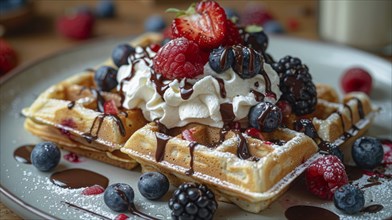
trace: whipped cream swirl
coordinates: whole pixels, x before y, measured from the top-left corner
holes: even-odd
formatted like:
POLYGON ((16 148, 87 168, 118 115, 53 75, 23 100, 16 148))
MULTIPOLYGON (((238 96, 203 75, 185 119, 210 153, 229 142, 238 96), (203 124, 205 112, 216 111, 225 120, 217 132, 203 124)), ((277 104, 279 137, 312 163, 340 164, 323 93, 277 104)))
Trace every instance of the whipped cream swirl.
MULTIPOLYGON (((205 65, 203 74, 194 79, 170 80, 164 80, 163 85, 168 87, 158 93, 156 83, 152 79, 156 78, 150 68, 145 62, 139 62, 133 67, 130 65, 124 65, 119 69, 117 79, 122 84, 121 88, 125 96, 123 107, 129 109, 140 108, 145 118, 150 121, 157 119, 168 128, 179 127, 184 126, 190 123, 198 123, 221 128, 224 124, 220 109, 221 104, 226 103, 231 103, 233 107, 233 112, 237 121, 247 118, 250 108, 262 100, 274 103, 278 100, 281 94, 279 87, 279 76, 268 63, 263 64, 265 75, 259 74, 249 79, 243 79, 230 68, 224 72, 219 74, 213 71, 210 67, 208 63, 205 65), (193 85, 185 98, 181 94, 181 90, 185 88, 185 83, 193 85), (133 68, 133 76, 129 76, 133 68)), ((150 58, 154 55, 150 53, 150 58)))

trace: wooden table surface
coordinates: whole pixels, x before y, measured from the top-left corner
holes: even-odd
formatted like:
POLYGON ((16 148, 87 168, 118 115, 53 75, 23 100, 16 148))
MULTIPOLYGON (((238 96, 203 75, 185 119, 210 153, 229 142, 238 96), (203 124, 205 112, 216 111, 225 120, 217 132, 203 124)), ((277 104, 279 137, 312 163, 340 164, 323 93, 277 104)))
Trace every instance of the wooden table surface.
MULTIPOLYGON (((40 0, 33 2, 34 10, 34 15, 28 25, 16 32, 5 32, 4 38, 14 47, 18 55, 20 66, 35 62, 56 52, 88 42, 89 40, 81 41, 74 41, 64 38, 56 32, 56 21, 58 17, 68 12, 77 6, 84 5, 94 8, 98 1, 94 0, 82 0, 78 1, 60 0, 40 0)), ((174 15, 163 12, 170 7, 176 7, 182 9, 186 9, 191 1, 177 1, 173 0, 165 1, 159 1, 147 0, 139 1, 135 0, 129 1, 119 0, 115 2, 116 10, 116 17, 111 19, 97 19, 94 28, 94 35, 90 40, 97 40, 105 38, 122 37, 137 35, 143 32, 143 23, 146 18, 153 14, 160 14, 165 17, 166 21, 170 22, 174 15)), ((298 1, 250 1, 246 2, 242 1, 219 1, 223 6, 234 8, 238 11, 242 11, 248 4, 258 4, 262 3, 274 16, 276 20, 280 22, 288 29, 288 23, 290 19, 294 19, 298 21, 299 25, 298 29, 294 31, 287 31, 286 35, 312 40, 320 40, 317 31, 317 1, 312 0, 298 1)), ((0 202, 0 219, 21 219, 0 202)), ((392 57, 383 57, 392 61, 392 57)))

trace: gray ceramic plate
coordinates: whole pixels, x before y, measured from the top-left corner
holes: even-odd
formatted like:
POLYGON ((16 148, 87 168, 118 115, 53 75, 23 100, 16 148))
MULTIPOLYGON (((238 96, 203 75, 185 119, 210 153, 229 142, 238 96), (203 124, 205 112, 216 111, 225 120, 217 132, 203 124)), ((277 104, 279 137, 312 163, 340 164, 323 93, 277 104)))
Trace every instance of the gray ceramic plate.
MULTIPOLYGON (((115 40, 106 40, 82 46, 51 57, 21 69, 2 81, 0 93, 1 97, 1 143, 0 147, 1 167, 1 198, 4 203, 24 218, 94 219, 98 217, 71 207, 64 205, 61 201, 71 202, 86 209, 110 218, 114 218, 116 214, 108 209, 103 202, 102 195, 94 196, 80 196, 81 189, 74 190, 62 189, 52 184, 49 180, 50 173, 38 172, 33 166, 19 163, 13 157, 13 152, 19 146, 40 141, 22 128, 24 119, 20 114, 22 108, 31 104, 38 94, 51 85, 89 67, 93 67, 107 58, 116 42, 115 40)), ((352 49, 314 42, 283 38, 272 38, 269 50, 274 57, 282 57, 288 54, 299 57, 308 65, 316 82, 328 83, 339 90, 339 80, 341 75, 346 68, 354 66, 361 66, 367 69, 372 73, 374 81, 374 88, 371 97, 376 105, 380 106, 382 110, 369 132, 370 135, 380 137, 391 137, 392 105, 392 94, 391 63, 371 55, 352 49)), ((242 211, 234 205, 220 203, 216 217, 224 219, 283 219, 285 211, 288 207, 296 205, 312 205, 326 208, 343 217, 348 217, 343 215, 334 207, 332 203, 320 200, 310 195, 306 190, 301 179, 294 184, 290 190, 275 202, 266 210, 256 215, 242 211)), ((78 167, 91 170, 107 176, 111 183, 123 182, 128 183, 136 190, 136 206, 144 212, 163 219, 170 218, 169 210, 167 206, 168 195, 161 201, 150 202, 144 199, 137 191, 137 180, 140 175, 139 171, 128 171, 88 159, 80 163, 71 163, 63 159, 55 171, 67 168, 78 167)), ((371 216, 378 218, 386 218, 392 215, 392 181, 387 181, 381 185, 370 187, 365 192, 367 205, 375 203, 383 204, 385 209, 375 214, 362 214, 349 217, 360 218, 367 218, 371 216)))

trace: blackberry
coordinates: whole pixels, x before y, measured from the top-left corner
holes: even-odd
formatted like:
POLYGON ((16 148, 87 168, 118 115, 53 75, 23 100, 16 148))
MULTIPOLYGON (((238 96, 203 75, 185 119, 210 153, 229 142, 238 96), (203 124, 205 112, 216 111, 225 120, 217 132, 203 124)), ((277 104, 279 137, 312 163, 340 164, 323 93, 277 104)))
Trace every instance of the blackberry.
POLYGON ((205 220, 209 219, 213 219, 213 216, 217 208, 217 203, 213 192, 209 190, 206 186, 193 183, 183 183, 174 193, 172 198, 169 201, 169 207, 172 211, 172 219, 176 220, 189 219, 201 219, 205 220))
POLYGON ((280 77, 280 89, 282 93, 281 99, 289 102, 293 108, 293 112, 297 115, 303 115, 308 114, 314 111, 317 101, 317 93, 316 88, 313 82, 307 66, 303 64, 300 59, 290 56, 286 56, 273 65, 273 67, 280 77))

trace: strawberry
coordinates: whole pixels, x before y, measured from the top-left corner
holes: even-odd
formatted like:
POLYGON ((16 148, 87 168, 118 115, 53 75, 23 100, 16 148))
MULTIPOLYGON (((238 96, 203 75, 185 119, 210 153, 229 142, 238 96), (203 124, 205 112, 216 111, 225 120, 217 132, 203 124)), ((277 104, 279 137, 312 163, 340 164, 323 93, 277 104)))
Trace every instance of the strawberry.
POLYGON ((183 131, 182 134, 182 138, 188 141, 195 141, 195 139, 193 137, 193 132, 189 129, 187 129, 183 131))
POLYGON ((91 15, 86 13, 80 13, 73 16, 65 16, 60 18, 57 22, 57 30, 63 35, 68 38, 78 40, 82 40, 91 37, 94 23, 94 16, 91 15))
POLYGON ((213 1, 201 1, 195 5, 191 5, 186 11, 182 11, 175 9, 169 9, 168 12, 177 12, 178 17, 173 20, 172 25, 172 33, 174 37, 184 37, 190 40, 194 41, 203 49, 209 50, 213 48, 217 47, 223 43, 226 32, 227 26, 227 20, 225 12, 223 8, 219 6, 219 4, 213 1))
POLYGON ((95 186, 91 186, 84 189, 81 193, 83 195, 95 195, 103 193, 105 190, 102 186, 98 185, 93 185, 95 186))
POLYGON ((208 60, 208 54, 202 51, 196 43, 185 38, 177 38, 170 41, 160 48, 153 60, 154 68, 155 72, 162 74, 165 78, 170 79, 193 78, 203 73, 204 66, 208 60))
POLYGON ((228 46, 230 46, 240 44, 242 43, 242 39, 239 30, 234 22, 230 20, 227 20, 227 26, 226 24, 227 32, 227 33, 225 37, 223 45, 228 46))
POLYGON ((104 113, 107 114, 115 115, 119 113, 118 109, 114 101, 115 100, 108 100, 110 101, 105 101, 104 104, 104 113))
POLYGON ((0 76, 6 73, 15 67, 16 67, 17 63, 17 55, 16 53, 10 45, 4 40, 0 38, 0 76))

